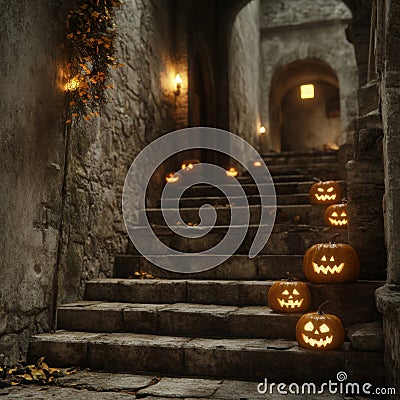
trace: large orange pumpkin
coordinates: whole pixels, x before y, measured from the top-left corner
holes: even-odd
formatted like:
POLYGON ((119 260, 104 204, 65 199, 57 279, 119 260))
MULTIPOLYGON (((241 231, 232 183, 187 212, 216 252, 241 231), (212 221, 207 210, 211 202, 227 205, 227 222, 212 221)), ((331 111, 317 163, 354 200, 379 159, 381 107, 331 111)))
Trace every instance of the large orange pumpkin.
POLYGON ((340 228, 346 228, 348 224, 347 206, 346 202, 341 204, 334 204, 327 207, 324 213, 324 220, 327 225, 340 228))
POLYGON ((275 311, 289 313, 304 312, 308 310, 311 304, 311 294, 309 288, 304 282, 298 281, 288 280, 275 281, 268 292, 268 303, 270 308, 275 311))
POLYGON ((309 199, 311 204, 320 204, 327 205, 337 203, 339 199, 341 199, 342 194, 341 187, 339 183, 335 181, 321 181, 314 183, 311 187, 309 191, 309 199))
POLYGON ((344 343, 345 333, 342 322, 337 316, 330 314, 325 314, 322 309, 325 303, 319 307, 318 311, 305 314, 299 320, 296 326, 296 337, 298 344, 302 347, 310 349, 317 349, 324 350, 340 348, 344 343))
POLYGON ((355 250, 349 245, 341 243, 335 243, 333 239, 330 243, 315 244, 308 249, 303 260, 303 271, 309 281, 316 283, 339 283, 357 281, 360 270, 360 264, 358 256, 355 250))

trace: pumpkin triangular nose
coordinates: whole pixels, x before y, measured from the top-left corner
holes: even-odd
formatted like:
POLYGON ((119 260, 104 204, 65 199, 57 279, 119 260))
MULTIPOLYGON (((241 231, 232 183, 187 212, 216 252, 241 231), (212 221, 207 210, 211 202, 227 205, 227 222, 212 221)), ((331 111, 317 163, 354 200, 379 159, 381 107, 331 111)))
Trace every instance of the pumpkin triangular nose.
POLYGON ((315 330, 314 334, 318 335, 319 334, 318 330, 315 330))
POLYGON ((290 294, 289 299, 292 299, 294 297, 291 295, 290 294))

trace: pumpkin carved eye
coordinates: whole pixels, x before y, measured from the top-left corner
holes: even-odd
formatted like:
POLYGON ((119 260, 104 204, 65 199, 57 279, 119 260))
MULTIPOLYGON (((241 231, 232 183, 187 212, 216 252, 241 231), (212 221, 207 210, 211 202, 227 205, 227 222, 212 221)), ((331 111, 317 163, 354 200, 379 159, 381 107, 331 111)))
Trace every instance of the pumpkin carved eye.
POLYGON ((347 215, 345 211, 344 210, 341 214, 341 217, 346 217, 347 215))
POLYGON ((316 189, 319 191, 317 192, 324 192, 324 190, 325 189, 321 188, 316 189))
POLYGON ((331 187, 327 189, 327 192, 330 193, 335 189, 332 187, 331 187))
POLYGON ((297 289, 294 289, 293 292, 294 295, 299 295, 300 294, 297 289))
POLYGON ((321 333, 327 333, 331 330, 330 329, 326 324, 322 324, 319 329, 321 333))
POLYGON ((288 290, 284 290, 286 291, 282 292, 283 295, 289 295, 289 291, 288 290))
POLYGON ((338 216, 337 212, 334 212, 330 215, 333 217, 338 217, 338 216))
POLYGON ((314 330, 314 326, 312 322, 309 321, 309 323, 308 321, 304 327, 304 330, 310 332, 312 332, 314 330))
POLYGON ((331 262, 335 261, 334 257, 332 256, 330 259, 331 262))
POLYGON ((326 256, 324 255, 321 259, 321 261, 326 261, 326 256))

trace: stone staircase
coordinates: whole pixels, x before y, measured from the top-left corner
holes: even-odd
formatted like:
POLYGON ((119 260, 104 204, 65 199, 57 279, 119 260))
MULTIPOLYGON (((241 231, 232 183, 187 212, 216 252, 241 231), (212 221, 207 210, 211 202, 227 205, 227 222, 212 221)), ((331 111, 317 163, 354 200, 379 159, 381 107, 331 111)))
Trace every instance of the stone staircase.
MULTIPOLYGON (((368 274, 362 274, 359 282, 333 285, 308 284, 313 297, 312 310, 324 301, 331 300, 327 312, 337 314, 349 330, 348 340, 341 350, 313 351, 300 348, 295 341, 295 326, 301 314, 281 314, 273 312, 268 308, 267 293, 274 280, 285 278, 288 271, 292 277, 305 280, 302 270, 303 255, 310 245, 320 242, 327 242, 336 231, 323 225, 323 207, 308 204, 308 191, 314 176, 332 179, 338 178, 338 161, 336 153, 281 153, 266 155, 265 159, 275 182, 278 202, 276 224, 270 239, 260 254, 254 259, 248 259, 247 254, 257 226, 260 200, 254 182, 247 176, 239 178, 247 194, 251 208, 251 225, 247 236, 236 254, 219 266, 211 270, 190 275, 174 273, 159 269, 137 253, 133 246, 128 246, 128 254, 115 257, 114 279, 96 279, 86 283, 85 301, 59 306, 57 320, 58 332, 32 336, 29 357, 32 361, 44 355, 50 364, 61 366, 76 365, 93 369, 178 376, 212 377, 257 380, 266 378, 270 381, 319 382, 335 378, 338 371, 347 371, 350 381, 381 383, 384 375, 381 337, 374 323, 374 333, 368 330, 369 323, 380 320, 380 316, 375 307, 374 292, 383 282, 370 280, 368 274), (136 270, 154 275, 156 279, 130 279, 136 270)), ((198 216, 197 209, 206 202, 216 206, 218 216, 216 226, 204 239, 176 238, 165 226, 159 209, 149 209, 148 214, 158 235, 166 244, 179 250, 190 251, 204 250, 218 243, 226 233, 230 218, 226 200, 216 188, 199 185, 187 190, 181 202, 181 216, 187 222, 196 223, 198 216)), ((346 242, 347 234, 343 233, 340 240, 346 242)))

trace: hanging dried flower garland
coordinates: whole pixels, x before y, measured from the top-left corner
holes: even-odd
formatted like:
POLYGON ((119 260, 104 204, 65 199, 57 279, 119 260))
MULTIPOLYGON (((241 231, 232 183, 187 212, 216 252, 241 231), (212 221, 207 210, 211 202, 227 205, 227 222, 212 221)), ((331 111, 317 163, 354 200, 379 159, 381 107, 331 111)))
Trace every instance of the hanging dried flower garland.
POLYGON ((89 120, 96 115, 107 99, 107 89, 114 88, 109 82, 111 68, 117 68, 124 65, 117 62, 115 57, 116 49, 115 43, 117 35, 114 20, 116 8, 121 6, 122 2, 118 0, 76 0, 73 7, 69 10, 67 18, 67 33, 65 46, 69 56, 68 69, 68 81, 65 87, 68 95, 68 114, 66 123, 71 123, 73 119, 83 118, 89 120))

